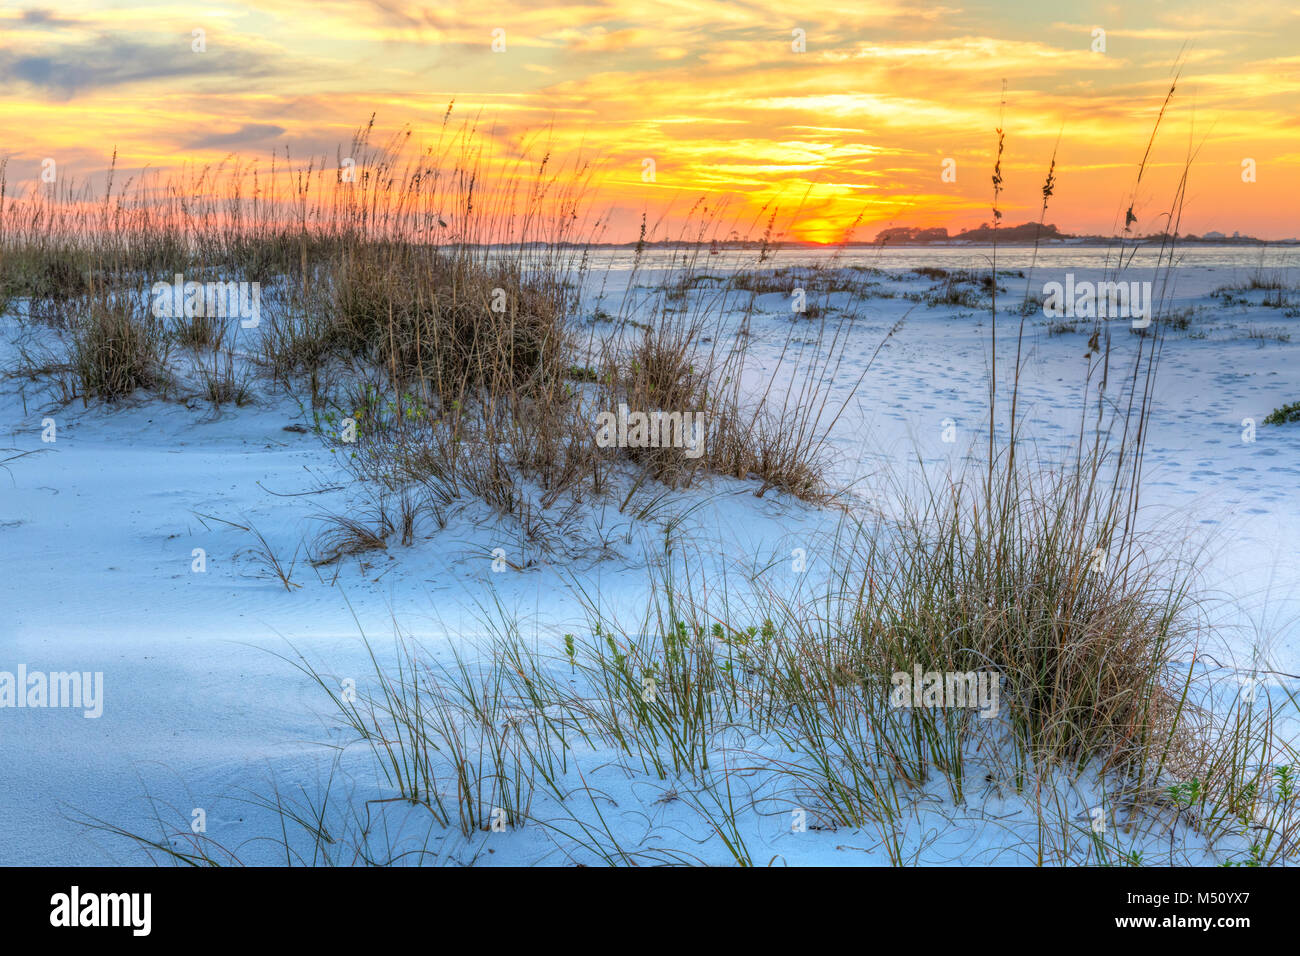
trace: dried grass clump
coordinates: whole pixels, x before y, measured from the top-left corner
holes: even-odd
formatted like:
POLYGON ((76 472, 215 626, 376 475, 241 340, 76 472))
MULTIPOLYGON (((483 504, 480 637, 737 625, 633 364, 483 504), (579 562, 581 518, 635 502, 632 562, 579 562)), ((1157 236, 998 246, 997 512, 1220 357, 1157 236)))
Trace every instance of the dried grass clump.
POLYGON ((517 266, 487 262, 453 252, 385 244, 367 244, 346 252, 329 272, 330 322, 324 330, 347 350, 370 358, 389 371, 396 383, 422 381, 443 398, 481 387, 538 390, 559 381, 566 366, 565 301, 529 283, 517 266))
POLYGON ((98 298, 90 301, 86 316, 73 332, 70 349, 70 359, 82 395, 113 403, 139 390, 155 387, 166 380, 159 326, 136 305, 122 298, 98 298))

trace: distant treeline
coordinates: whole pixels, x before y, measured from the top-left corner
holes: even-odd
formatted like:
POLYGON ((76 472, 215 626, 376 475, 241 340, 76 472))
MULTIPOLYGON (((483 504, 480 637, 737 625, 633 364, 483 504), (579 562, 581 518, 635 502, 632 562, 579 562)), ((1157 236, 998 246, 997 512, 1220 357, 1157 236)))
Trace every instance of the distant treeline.
POLYGON ((992 227, 986 223, 974 229, 968 229, 950 237, 946 228, 938 227, 928 229, 911 227, 895 227, 883 230, 875 236, 875 244, 894 243, 918 243, 958 241, 966 241, 974 243, 1009 242, 1032 242, 1036 240, 1074 238, 1060 232, 1055 225, 1027 222, 1018 226, 992 227))
MULTIPOLYGON (((1083 243, 1111 242, 1115 238, 1097 235, 1073 235, 1060 232, 1055 225, 1027 222, 1017 226, 1003 226, 995 229, 986 222, 977 228, 964 230, 956 235, 949 235, 946 228, 891 227, 878 232, 871 245, 967 242, 972 244, 1011 243, 1023 243, 1039 241, 1066 240, 1083 243)), ((1228 237, 1216 232, 1205 236, 1189 235, 1174 236, 1181 242, 1207 242, 1219 244, 1270 244, 1269 240, 1237 235, 1228 237)), ((1168 238, 1164 234, 1156 233, 1125 238, 1150 241, 1168 238)), ((1294 244, 1296 239, 1275 241, 1285 244, 1294 244)))
MULTIPOLYGON (((950 235, 946 228, 893 227, 882 230, 872 240, 853 240, 832 245, 851 247, 955 243, 965 243, 982 245, 1028 243, 1039 241, 1067 241, 1080 244, 1107 244, 1117 240, 1114 236, 1062 233, 1055 225, 1028 222, 1015 226, 1000 226, 996 230, 988 223, 950 235)), ((668 249, 708 247, 716 253, 725 250, 822 248, 823 244, 793 240, 752 240, 734 239, 706 242, 681 239, 616 243, 584 243, 580 242, 528 243, 524 245, 624 249, 668 249)), ((1248 236, 1209 233, 1203 236, 1189 234, 1172 236, 1180 242, 1255 245, 1297 245, 1300 239, 1266 240, 1248 236)), ((1153 242, 1171 238, 1165 233, 1124 236, 1127 241, 1153 242)))

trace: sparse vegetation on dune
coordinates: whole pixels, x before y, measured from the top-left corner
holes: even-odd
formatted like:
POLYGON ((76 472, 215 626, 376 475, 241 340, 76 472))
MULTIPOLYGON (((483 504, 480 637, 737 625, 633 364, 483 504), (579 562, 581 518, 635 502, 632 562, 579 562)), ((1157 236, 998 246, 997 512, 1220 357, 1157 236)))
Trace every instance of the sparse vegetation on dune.
MULTIPOLYGON (((934 862, 940 833, 950 840, 956 816, 974 814, 998 834, 981 862, 1048 865, 1269 864, 1295 859, 1300 824, 1294 780, 1300 753, 1270 732, 1277 701, 1234 696, 1226 711, 1193 676, 1200 616, 1187 565, 1133 528, 1148 364, 1157 352, 1153 341, 1127 380, 1133 403, 1097 401, 1099 421, 1081 421, 1076 455, 1064 463, 1027 460, 1013 433, 966 472, 937 478, 891 523, 847 520, 825 549, 834 572, 821 590, 793 595, 769 569, 724 587, 694 578, 678 553, 692 545, 668 534, 643 616, 627 622, 602 611, 600 595, 578 590, 589 621, 583 632, 525 637, 521 623, 499 608, 484 613, 489 640, 443 655, 399 634, 395 664, 379 664, 355 700, 340 694, 338 681, 296 652, 286 659, 314 680, 369 766, 375 794, 365 821, 328 791, 299 800, 264 797, 260 803, 285 824, 272 838, 286 863, 472 863, 495 835, 530 828, 555 848, 540 859, 582 864, 730 862, 757 866, 791 860, 753 845, 761 829, 855 830, 881 863, 934 862), (991 719, 965 707, 900 706, 893 696, 897 673, 978 672, 994 676, 1002 699, 991 719), (644 803, 681 802, 691 810, 666 829, 649 824, 634 834, 612 823, 609 788, 639 780, 644 803)), ((160 862, 239 864, 240 853, 160 818, 158 833, 143 834, 97 820, 92 825, 135 841, 160 862)), ((1098 383, 1112 360, 1105 351, 1092 364, 1098 383)))
MULTIPOLYGON (((636 840, 608 823, 603 781, 637 779, 692 807, 699 829, 690 839, 742 865, 771 863, 746 842, 758 819, 801 813, 812 828, 865 830, 880 858, 895 864, 926 861, 937 832, 965 810, 1015 797, 1019 814, 983 819, 1006 834, 997 862, 1073 865, 1144 862, 1167 849, 1167 861, 1286 862, 1296 857, 1300 823, 1292 781, 1300 754, 1272 733, 1273 701, 1220 703, 1197 679, 1199 614, 1190 568, 1141 527, 1142 463, 1165 324, 1134 338, 1122 373, 1099 323, 1088 346, 1088 404, 1068 458, 1038 457, 1021 434, 1021 351, 1030 299, 1021 304, 1012 380, 997 380, 1000 271, 917 270, 934 284, 918 302, 989 311, 994 331, 988 434, 980 459, 903 494, 888 521, 845 515, 824 587, 811 595, 758 570, 741 583, 695 579, 670 522, 643 619, 619 622, 577 581, 586 631, 525 639, 511 615, 488 616, 489 641, 442 658, 400 639, 396 667, 376 664, 368 690, 353 698, 301 655, 291 659, 317 684, 368 759, 373 796, 361 809, 326 792, 303 803, 268 796, 260 805, 284 826, 272 839, 286 863, 466 862, 434 845, 458 832, 472 857, 482 831, 540 827, 564 862, 695 862, 703 858, 650 832, 636 840), (987 674, 998 686, 991 712, 897 701, 895 677, 914 671, 987 674), (381 821, 412 812, 426 829, 420 834, 381 821)), ((27 319, 67 330, 64 396, 113 402, 160 385, 219 404, 247 402, 254 384, 234 360, 297 397, 318 433, 358 481, 358 507, 319 515, 327 528, 306 554, 315 568, 413 540, 422 520, 443 526, 459 503, 482 502, 540 541, 595 498, 627 506, 648 482, 679 490, 713 476, 819 503, 830 502, 828 433, 849 399, 832 400, 854 311, 829 321, 833 294, 865 301, 874 272, 803 268, 702 275, 697 242, 649 277, 639 249, 617 314, 582 301, 590 173, 521 160, 504 193, 482 193, 487 157, 469 129, 406 159, 403 139, 372 150, 367 129, 351 144, 359 179, 346 184, 318 166, 271 178, 293 188, 245 190, 247 167, 203 172, 188 189, 87 204, 83 195, 0 208, 0 289, 27 319), (256 337, 238 338, 238 322, 160 321, 147 311, 149 285, 174 273, 267 283, 256 337), (758 389, 744 387, 747 338, 761 295, 822 296, 792 322, 758 389), (601 440, 597 417, 621 408, 676 418, 678 443, 612 444, 601 440)), ((182 825, 153 833, 93 820, 168 863, 241 863, 240 853, 182 825)), ((291 594, 299 556, 248 526, 254 559, 291 594)), ((852 397, 900 319, 842 394, 852 397)), ((698 239, 720 224, 702 214, 698 239)))
MULTIPOLYGON (((818 420, 825 409, 824 356, 790 352, 794 377, 807 383, 801 406, 740 398, 743 352, 719 353, 716 329, 733 289, 676 310, 671 294, 628 295, 598 339, 581 325, 578 292, 588 263, 581 230, 600 230, 588 212, 590 167, 554 169, 543 149, 511 161, 491 154, 471 124, 455 131, 447 119, 435 145, 417 153, 408 143, 409 132, 372 147, 370 127, 356 133, 346 167, 274 165, 266 177, 255 167, 233 162, 168 182, 131 182, 95 197, 70 185, 0 205, 0 286, 23 318, 69 330, 73 362, 44 356, 25 370, 29 377, 55 376, 63 399, 116 401, 167 382, 167 398, 243 405, 270 383, 308 399, 317 428, 362 478, 414 491, 417 511, 429 505, 440 522, 453 501, 476 498, 517 519, 612 490, 611 470, 627 469, 632 480, 687 485, 703 474, 723 474, 814 500, 828 494, 818 420), (598 447, 594 419, 622 403, 642 414, 704 415, 703 455, 687 455, 681 447, 598 447), (154 282, 188 281, 264 284, 257 319, 187 312, 160 320, 149 312, 154 282), (575 382, 572 368, 589 370, 575 382)), ((682 251, 671 268, 678 281, 698 290, 694 252, 682 251)), ((818 338, 841 338, 813 313, 818 338)), ((700 230, 722 228, 716 213, 698 218, 700 230)))

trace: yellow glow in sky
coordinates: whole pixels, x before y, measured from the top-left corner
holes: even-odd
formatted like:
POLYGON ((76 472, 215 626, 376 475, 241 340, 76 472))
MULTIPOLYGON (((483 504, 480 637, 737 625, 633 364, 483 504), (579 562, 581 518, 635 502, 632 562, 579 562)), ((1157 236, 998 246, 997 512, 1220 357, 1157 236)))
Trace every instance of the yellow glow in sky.
POLYGON ((705 195, 723 198, 739 221, 775 203, 788 213, 795 238, 835 241, 857 220, 859 240, 891 225, 969 227, 991 220, 991 175, 998 122, 1005 128, 1003 223, 1038 220, 1043 180, 1055 148, 1057 186, 1046 218, 1064 231, 1112 234, 1133 197, 1139 232, 1158 230, 1190 150, 1195 152, 1181 231, 1238 231, 1271 239, 1300 235, 1300 53, 1300 6, 1175 2, 1069 4, 1068 15, 1031 2, 986 2, 956 6, 846 0, 793 5, 775 0, 547 3, 528 0, 450 5, 389 0, 268 0, 193 6, 170 1, 63 0, 57 7, 6 1, 0 13, 0 158, 7 156, 10 192, 37 182, 43 158, 55 158, 64 172, 93 177, 118 149, 118 169, 168 169, 238 157, 333 157, 373 112, 382 131, 411 125, 416 140, 436 136, 450 99, 508 154, 525 135, 546 133, 553 155, 599 157, 599 199, 610 219, 606 240, 634 239, 643 212, 654 222, 705 195), (1177 61, 1182 75, 1135 197, 1135 175, 1177 61), (641 176, 646 158, 654 159, 654 183, 641 176))

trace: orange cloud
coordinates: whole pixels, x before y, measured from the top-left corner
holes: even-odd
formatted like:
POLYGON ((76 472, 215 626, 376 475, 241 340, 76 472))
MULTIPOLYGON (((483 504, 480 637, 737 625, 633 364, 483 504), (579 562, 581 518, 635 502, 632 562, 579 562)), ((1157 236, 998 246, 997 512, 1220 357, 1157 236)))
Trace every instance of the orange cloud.
POLYGON ((1134 189, 1135 173, 1177 60, 1184 70, 1136 200, 1151 229, 1181 175, 1190 140, 1197 149, 1182 227, 1283 237, 1297 233, 1295 118, 1300 112, 1300 61, 1287 40, 1297 25, 1296 12, 1272 7, 1244 22, 1232 12, 1147 10, 1084 3, 1066 24, 1019 4, 987 2, 957 7, 819 0, 794 9, 775 0, 666 0, 651 7, 620 0, 439 4, 390 0, 262 0, 196 8, 170 2, 67 0, 54 14, 35 7, 0 11, 0 131, 10 184, 31 186, 46 156, 72 175, 104 169, 115 146, 120 167, 174 169, 239 156, 332 160, 371 113, 384 131, 410 124, 417 142, 436 138, 450 100, 506 155, 542 131, 555 157, 598 157, 602 203, 674 226, 684 196, 729 194, 738 219, 778 205, 790 215, 790 234, 826 241, 860 219, 866 236, 886 222, 963 227, 990 219, 993 128, 1005 129, 1003 208, 1010 219, 1037 217, 1043 175, 1056 148, 1058 185, 1047 219, 1070 231, 1107 232, 1134 189), (1242 182, 1241 162, 1249 157, 1258 165, 1257 183, 1242 182), (1106 53, 1090 49, 1096 27, 1106 29, 1106 53), (656 160, 655 182, 641 179, 645 158, 656 160), (945 159, 953 161, 955 182, 940 178, 945 159), (204 30, 205 50, 193 50, 194 30, 204 30))

